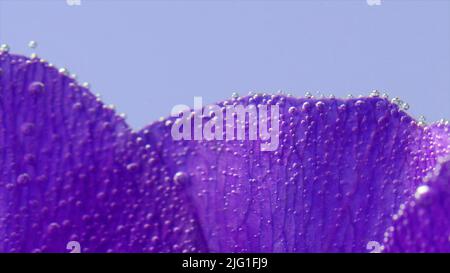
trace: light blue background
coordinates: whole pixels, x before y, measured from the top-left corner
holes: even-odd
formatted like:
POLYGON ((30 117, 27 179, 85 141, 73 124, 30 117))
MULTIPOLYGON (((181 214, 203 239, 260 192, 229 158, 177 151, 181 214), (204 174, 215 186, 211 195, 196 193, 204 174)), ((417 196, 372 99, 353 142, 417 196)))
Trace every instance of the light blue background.
POLYGON ((119 112, 125 112, 131 125, 137 129, 162 116, 168 115, 175 104, 193 104, 193 96, 203 96, 205 103, 221 100, 230 96, 233 91, 245 95, 248 91, 275 92, 280 89, 301 96, 305 91, 331 93, 340 96, 366 94, 373 88, 387 90, 390 95, 400 97, 411 105, 409 112, 415 116, 424 115, 431 121, 450 116, 450 0, 384 0, 380 6, 369 6, 365 0, 341 1, 152 1, 103 1, 81 0, 81 6, 68 6, 64 0, 42 1, 0 0, 0 42, 10 44, 12 52, 28 54, 34 51, 26 47, 30 39, 39 43, 36 53, 60 67, 66 67, 82 81, 91 82, 93 93, 101 93, 104 103, 115 104, 119 112))

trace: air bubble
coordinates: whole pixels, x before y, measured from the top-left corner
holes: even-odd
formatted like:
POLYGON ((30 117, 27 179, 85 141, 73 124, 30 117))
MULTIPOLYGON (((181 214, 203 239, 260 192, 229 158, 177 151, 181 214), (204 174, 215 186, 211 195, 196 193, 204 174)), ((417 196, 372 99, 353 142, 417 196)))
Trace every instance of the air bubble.
POLYGON ((24 173, 20 174, 17 178, 16 182, 18 183, 16 184, 22 185, 26 184, 30 181, 30 177, 27 173, 24 173))
POLYGON ((449 123, 450 122, 446 119, 440 119, 438 123, 444 125, 448 125, 449 123))
POLYGON ((304 102, 302 106, 302 110, 303 112, 307 112, 310 111, 310 110, 312 107, 311 103, 307 102, 304 102))
POLYGON ((372 90, 369 96, 372 97, 379 97, 380 96, 380 92, 377 90, 372 90))
POLYGON ((321 112, 325 111, 326 106, 324 102, 320 101, 318 101, 315 105, 318 111, 321 112))
POLYGON ((7 44, 1 44, 0 47, 0 52, 9 52, 10 48, 7 44))
POLYGON ((54 222, 52 223, 50 223, 47 228, 48 233, 50 234, 56 232, 60 227, 60 225, 58 223, 54 222))
POLYGON ((33 40, 32 40, 28 43, 28 47, 32 49, 35 49, 37 46, 37 42, 33 40))
POLYGON ((424 195, 425 194, 430 190, 429 187, 430 186, 424 185, 418 187, 415 193, 415 198, 417 199, 424 195))
POLYGON ((400 105, 401 100, 397 97, 396 97, 392 99, 391 102, 392 103, 398 105, 400 105))
POLYGON ((21 127, 21 131, 23 135, 28 136, 33 135, 33 134, 35 130, 35 125, 32 123, 23 123, 21 127))
POLYGON ((294 114, 296 111, 297 110, 296 107, 293 106, 289 108, 288 111, 290 114, 294 114))
POLYGON ((44 92, 44 87, 45 87, 43 83, 38 81, 34 81, 36 82, 32 82, 28 87, 28 91, 32 94, 35 95, 40 94, 44 92))
POLYGON ((137 170, 139 166, 137 163, 131 163, 127 165, 126 168, 128 171, 133 172, 137 170))
POLYGON ((404 102, 400 105, 400 106, 402 110, 406 111, 409 110, 410 107, 408 103, 404 102))
POLYGON ((427 124, 426 125, 426 120, 425 116, 420 116, 418 120, 418 125, 421 126, 426 126, 427 124))
POLYGON ((69 76, 69 71, 65 68, 61 68, 57 71, 60 73, 67 76, 68 74, 69 76))
POLYGON ((181 171, 176 173, 175 174, 173 178, 174 182, 177 184, 184 184, 188 181, 189 177, 188 177, 187 173, 181 171))
POLYGON ((78 111, 82 108, 82 104, 79 102, 77 102, 73 104, 72 107, 73 110, 78 111))
POLYGON ((363 107, 365 104, 366 103, 362 100, 358 100, 355 102, 355 106, 358 107, 363 107))

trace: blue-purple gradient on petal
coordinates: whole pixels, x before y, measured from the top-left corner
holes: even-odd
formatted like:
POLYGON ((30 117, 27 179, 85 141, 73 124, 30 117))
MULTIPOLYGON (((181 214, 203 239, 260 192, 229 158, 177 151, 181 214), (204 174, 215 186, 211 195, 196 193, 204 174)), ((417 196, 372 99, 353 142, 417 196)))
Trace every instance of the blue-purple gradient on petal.
POLYGON ((445 122, 426 126, 417 122, 395 104, 378 96, 352 99, 317 99, 261 94, 231 99, 220 104, 259 105, 278 105, 280 109, 279 148, 274 152, 261 151, 259 141, 175 141, 171 139, 170 126, 174 118, 158 121, 138 131, 132 131, 122 118, 69 76, 38 58, 31 59, 3 52, 0 59, 0 252, 66 252, 67 241, 78 241, 85 252, 365 252, 369 241, 385 242, 387 251, 450 250, 441 238, 448 238, 448 228, 433 229, 433 237, 429 237, 430 228, 448 223, 448 219, 441 216, 447 207, 445 186, 448 181, 447 164, 439 161, 449 153, 449 126, 445 122), (430 185, 430 193, 419 203, 428 211, 399 215, 400 211, 416 200, 418 190, 429 173, 443 170, 430 185), (422 220, 431 225, 408 225, 422 220), (411 221, 398 222, 403 217, 411 221), (397 230, 412 230, 408 234, 397 230))

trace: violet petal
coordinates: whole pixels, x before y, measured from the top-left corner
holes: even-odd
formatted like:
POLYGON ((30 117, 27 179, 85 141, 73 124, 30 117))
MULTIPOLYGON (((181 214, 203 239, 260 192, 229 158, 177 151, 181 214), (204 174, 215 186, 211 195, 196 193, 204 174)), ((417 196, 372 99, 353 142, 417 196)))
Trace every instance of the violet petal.
POLYGON ((442 162, 436 169, 432 177, 423 185, 417 188, 415 200, 404 205, 394 217, 395 221, 392 226, 387 229, 384 247, 384 252, 450 252, 450 160, 442 162))
MULTIPOLYGON (((210 251, 217 252, 369 252, 366 248, 369 241, 382 242, 384 232, 392 223, 392 216, 404 202, 409 200, 427 172, 434 168, 438 155, 449 152, 432 141, 440 135, 420 126, 394 104, 378 97, 345 100, 333 99, 299 99, 282 96, 257 95, 253 97, 239 98, 239 104, 276 104, 280 106, 281 120, 280 147, 274 152, 262 152, 258 141, 174 141, 170 134, 170 125, 174 122, 173 118, 152 125, 141 132, 145 142, 155 143, 170 173, 183 173, 186 177, 186 191, 196 209, 210 251)), ((233 104, 236 100, 225 103, 233 104)))
POLYGON ((76 84, 74 80, 39 59, 33 59, 2 53, 0 59, 0 252, 69 252, 66 247, 70 240, 80 244, 82 252, 137 252, 148 251, 163 252, 202 251, 203 244, 198 232, 193 232, 196 228, 195 214, 184 199, 182 190, 172 183, 172 177, 168 177, 163 163, 152 148, 143 144, 120 117, 104 105, 85 88, 76 84))

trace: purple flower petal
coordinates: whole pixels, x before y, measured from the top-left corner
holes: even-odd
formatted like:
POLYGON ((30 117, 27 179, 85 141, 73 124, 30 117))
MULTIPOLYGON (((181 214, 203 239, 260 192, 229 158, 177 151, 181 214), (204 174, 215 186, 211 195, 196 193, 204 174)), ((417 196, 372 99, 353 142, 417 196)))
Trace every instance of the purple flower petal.
MULTIPOLYGON (((240 104, 278 104, 281 108, 281 123, 280 146, 276 152, 261 152, 259 141, 173 141, 170 134, 172 119, 147 127, 142 134, 145 142, 155 143, 171 173, 180 172, 189 177, 186 181, 186 191, 198 213, 202 229, 210 251, 223 252, 367 252, 366 247, 369 241, 382 242, 384 232, 392 223, 392 216, 402 204, 410 200, 425 174, 434 167, 437 157, 448 152, 448 146, 433 140, 441 138, 441 134, 420 126, 396 106, 381 98, 370 98, 343 100, 331 99, 299 99, 282 96, 257 96, 239 99, 240 104)), ((233 104, 237 101, 231 101, 223 104, 233 104)))
POLYGON ((81 252, 180 251, 202 251, 202 240, 197 233, 191 232, 196 228, 195 213, 185 200, 182 190, 172 182, 172 177, 167 177, 167 171, 152 147, 146 147, 128 127, 126 123, 102 103, 85 88, 78 85, 71 79, 48 64, 37 59, 30 60, 23 57, 2 53, 0 59, 0 252, 70 252, 65 248, 69 241, 77 241, 81 246, 81 252))
POLYGON ((395 221, 392 227, 388 228, 388 231, 386 235, 384 251, 389 252, 450 252, 450 161, 446 160, 436 168, 435 174, 431 177, 427 183, 419 187, 416 192, 416 199, 405 205, 400 210, 394 217, 395 221))

